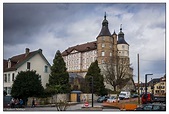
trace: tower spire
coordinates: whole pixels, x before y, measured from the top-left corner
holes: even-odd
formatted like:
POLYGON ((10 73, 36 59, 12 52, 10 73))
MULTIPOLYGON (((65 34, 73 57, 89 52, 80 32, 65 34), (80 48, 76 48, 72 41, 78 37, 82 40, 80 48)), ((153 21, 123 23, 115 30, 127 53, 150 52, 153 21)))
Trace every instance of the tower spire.
POLYGON ((120 31, 122 31, 122 24, 120 24, 120 31))
POLYGON ((106 11, 105 14, 104 18, 106 21, 106 11))

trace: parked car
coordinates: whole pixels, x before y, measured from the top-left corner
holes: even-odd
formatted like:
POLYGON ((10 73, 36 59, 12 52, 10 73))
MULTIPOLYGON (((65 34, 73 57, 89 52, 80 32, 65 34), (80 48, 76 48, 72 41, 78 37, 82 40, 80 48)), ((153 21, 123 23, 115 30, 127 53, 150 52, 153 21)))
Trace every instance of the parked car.
POLYGON ((159 104, 155 103, 153 104, 145 104, 140 107, 139 107, 134 110, 139 111, 166 111, 166 105, 164 104, 157 103, 159 104))
POLYGON ((119 95, 119 99, 121 100, 130 98, 131 93, 128 91, 121 91, 119 95))
POLYGON ((6 108, 10 108, 10 102, 12 98, 11 96, 4 96, 3 99, 3 107, 6 108))
POLYGON ((115 96, 111 96, 108 100, 107 98, 107 102, 114 102, 112 103, 116 102, 119 102, 121 100, 115 96))
POLYGON ((107 101, 107 99, 110 97, 106 96, 100 96, 97 100, 97 102, 102 103, 102 102, 107 101))
POLYGON ((134 94, 130 97, 133 98, 138 98, 138 94, 134 94))
POLYGON ((145 94, 143 94, 141 100, 143 105, 144 104, 149 103, 153 103, 154 97, 154 95, 150 93, 147 93, 147 95, 145 94))

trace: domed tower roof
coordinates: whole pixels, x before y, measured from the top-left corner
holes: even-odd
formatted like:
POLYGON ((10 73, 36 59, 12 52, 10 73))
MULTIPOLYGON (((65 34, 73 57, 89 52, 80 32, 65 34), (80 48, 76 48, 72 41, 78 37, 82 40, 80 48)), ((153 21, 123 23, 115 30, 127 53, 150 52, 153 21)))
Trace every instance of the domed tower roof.
POLYGON ((106 19, 106 12, 104 18, 104 19, 102 23, 102 27, 101 31, 98 36, 98 37, 101 36, 111 36, 111 34, 108 28, 108 21, 106 19))
POLYGON ((117 44, 125 44, 130 45, 125 41, 124 37, 124 33, 122 31, 122 25, 121 23, 120 31, 118 35, 118 39, 117 44))

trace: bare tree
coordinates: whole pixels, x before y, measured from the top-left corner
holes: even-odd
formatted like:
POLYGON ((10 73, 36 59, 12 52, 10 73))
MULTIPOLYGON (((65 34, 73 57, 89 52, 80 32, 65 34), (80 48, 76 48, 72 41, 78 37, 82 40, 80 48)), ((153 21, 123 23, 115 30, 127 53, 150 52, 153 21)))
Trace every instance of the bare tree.
POLYGON ((131 74, 130 69, 129 58, 122 58, 118 57, 114 60, 112 59, 108 62, 110 63, 105 63, 105 64, 103 68, 105 76, 105 79, 106 83, 111 85, 112 86, 113 86, 115 92, 118 89, 116 88, 121 89, 122 89, 132 77, 132 72, 131 74))
POLYGON ((57 111, 65 111, 68 107, 69 105, 66 99, 62 100, 59 100, 59 102, 56 102, 55 105, 57 109, 57 111))

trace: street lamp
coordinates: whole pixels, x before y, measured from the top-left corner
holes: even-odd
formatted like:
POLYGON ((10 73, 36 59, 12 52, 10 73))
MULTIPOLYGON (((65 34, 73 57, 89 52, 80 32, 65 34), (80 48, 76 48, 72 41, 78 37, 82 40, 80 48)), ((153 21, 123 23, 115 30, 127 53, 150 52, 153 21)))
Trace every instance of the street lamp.
POLYGON ((154 75, 152 74, 145 74, 145 95, 146 99, 145 103, 147 103, 147 76, 150 75, 154 75))
POLYGON ((92 108, 93 106, 93 77, 91 75, 90 77, 92 80, 92 108))
POLYGON ((151 77, 151 86, 152 94, 154 94, 154 81, 151 77))

